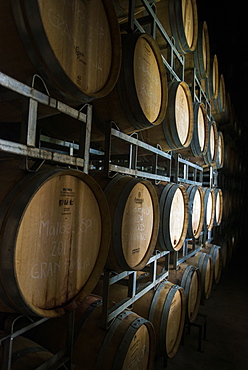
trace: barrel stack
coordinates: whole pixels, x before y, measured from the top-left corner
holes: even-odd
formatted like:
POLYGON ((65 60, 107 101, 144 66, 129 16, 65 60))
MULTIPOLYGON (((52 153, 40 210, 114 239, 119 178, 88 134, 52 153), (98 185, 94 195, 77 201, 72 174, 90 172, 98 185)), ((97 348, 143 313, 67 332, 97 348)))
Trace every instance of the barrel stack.
POLYGON ((34 367, 46 362, 54 366, 53 354, 61 354, 65 346, 70 347, 70 356, 60 358, 65 367, 92 369, 152 369, 157 358, 172 359, 177 353, 186 325, 194 324, 203 302, 211 298, 211 288, 217 285, 240 240, 240 228, 237 213, 241 206, 239 194, 244 191, 242 180, 245 174, 244 163, 236 145, 242 134, 238 127, 230 95, 227 90, 218 55, 212 48, 206 21, 198 17, 196 1, 170 0, 144 1, 111 0, 71 1, 8 1, 0 4, 0 42, 2 49, 0 71, 7 81, 15 80, 19 90, 10 90, 8 84, 0 85, 0 168, 4 178, 0 185, 0 341, 4 349, 0 354, 2 363, 31 361, 30 346, 35 345, 37 357, 34 367), (13 352, 8 354, 8 320, 13 313, 43 321, 25 335, 30 339, 19 336, 14 340, 13 352), (90 123, 84 133, 79 118, 86 107, 92 107, 92 112, 86 121, 90 123), (30 125, 35 140, 29 145, 30 125), (28 87, 37 94, 32 98, 27 94, 28 87), (87 167, 77 166, 80 158, 87 167), (41 97, 47 104, 36 103, 41 97), (43 151, 43 141, 49 142, 43 151))

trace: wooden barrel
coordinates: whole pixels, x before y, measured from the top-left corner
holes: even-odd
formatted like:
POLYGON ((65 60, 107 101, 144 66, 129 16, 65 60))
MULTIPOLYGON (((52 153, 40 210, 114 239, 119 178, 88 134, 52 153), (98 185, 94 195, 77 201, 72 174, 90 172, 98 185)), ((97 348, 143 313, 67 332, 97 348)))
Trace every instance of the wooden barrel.
POLYGON ((186 263, 181 263, 175 270, 173 269, 169 270, 168 280, 182 287, 184 290, 186 301, 186 320, 191 323, 194 322, 198 314, 201 300, 201 292, 202 288, 201 283, 201 276, 199 268, 193 266, 186 263))
POLYGON ((99 178, 94 177, 102 187, 108 201, 112 220, 112 236, 109 254, 107 260, 107 267, 115 271, 140 270, 144 267, 152 255, 157 241, 159 222, 159 207, 157 195, 153 186, 149 181, 129 176, 118 175, 111 179, 103 178, 100 174, 99 178))
POLYGON ((220 259, 221 259, 222 270, 223 270, 227 267, 229 260, 229 244, 227 240, 228 240, 226 229, 225 227, 222 232, 219 234, 215 234, 211 242, 214 245, 221 246, 220 250, 219 251, 221 255, 220 259))
POLYGON ((220 188, 216 188, 214 189, 215 201, 215 211, 214 222, 214 226, 218 226, 221 224, 223 213, 223 194, 221 189, 220 188))
POLYGON ((0 70, 20 81, 27 83, 34 74, 39 74, 45 82, 52 96, 69 103, 77 104, 107 95, 115 85, 118 77, 121 63, 121 43, 118 22, 112 0, 102 0, 63 2, 63 7, 60 2, 54 0, 47 2, 28 2, 19 0, 11 1, 1 2, 0 10, 1 18, 0 39, 4 56, 0 63, 0 70))
POLYGON ((218 91, 217 97, 211 101, 210 100, 211 106, 211 113, 214 117, 215 121, 221 124, 225 123, 226 118, 227 100, 226 94, 225 83, 223 74, 221 74, 219 78, 219 82, 218 91))
MULTIPOLYGON (((130 310, 125 310, 115 317, 107 329, 103 328, 102 323, 102 300, 91 294, 75 312, 74 339, 72 353, 72 365, 75 370, 79 369, 90 370, 94 369, 111 370, 126 369, 149 370, 153 369, 155 353, 155 335, 154 328, 151 322, 130 310)), ((64 348, 66 336, 67 321, 65 316, 51 320, 38 328, 33 336, 41 344, 46 344, 46 348, 55 353, 64 348)))
POLYGON ((210 71, 208 81, 209 90, 208 97, 210 101, 214 101, 213 100, 218 98, 219 88, 219 73, 218 62, 218 58, 216 54, 215 54, 211 56, 210 61, 210 71))
MULTIPOLYGON (((156 5, 156 13, 159 20, 166 32, 169 38, 173 38, 176 47, 180 53, 185 54, 191 52, 195 49, 197 41, 198 35, 198 16, 196 2, 195 0, 186 1, 180 0, 160 0, 156 5)), ((161 49, 162 53, 167 59, 167 43, 158 30, 157 31, 156 38, 161 49)))
POLYGON ((217 245, 213 244, 206 244, 201 250, 202 252, 207 253, 212 256, 213 270, 213 283, 218 284, 218 283, 220 280, 221 275, 222 271, 222 258, 221 247, 217 245))
MULTIPOLYGON (((18 370, 23 369, 30 370, 34 370, 41 366, 54 355, 46 349, 42 347, 38 344, 22 336, 17 336, 12 342, 11 365, 11 370, 18 370)), ((2 342, 2 344, 0 347, 0 364, 4 364, 3 350, 4 348, 5 342, 2 342)), ((65 367, 63 366, 60 368, 65 369, 65 367)))
POLYGON ((216 168, 217 164, 218 153, 219 147, 219 140, 218 135, 217 126, 215 121, 210 120, 208 123, 208 136, 209 138, 208 145, 206 153, 201 155, 197 157, 190 157, 189 159, 190 161, 199 165, 205 168, 211 167, 216 168))
POLYGON ((194 127, 194 116, 192 96, 188 84, 182 81, 174 81, 169 84, 168 97, 168 108, 166 111, 165 119, 163 120, 161 125, 144 130, 140 133, 142 139, 147 143, 154 146, 159 145, 163 151, 169 151, 177 149, 186 148, 190 145, 192 139, 194 127))
POLYGON ((78 170, 63 169, 58 167, 46 167, 36 172, 27 173, 18 169, 18 164, 11 161, 1 161, 0 168, 6 180, 0 184, 0 200, 1 206, 0 227, 1 231, 0 254, 0 311, 20 312, 24 314, 51 317, 59 316, 77 307, 88 294, 90 294, 99 279, 105 265, 107 254, 109 249, 111 224, 109 209, 104 193, 98 184, 88 175, 78 170))
POLYGON ((204 221, 203 226, 204 230, 209 231, 211 231, 214 225, 215 211, 216 202, 215 199, 215 189, 213 188, 203 188, 204 194, 204 221))
POLYGON ((93 132, 98 129, 104 133, 106 122, 110 121, 114 121, 121 131, 128 134, 134 132, 150 127, 159 125, 164 118, 167 106, 167 84, 165 68, 162 59, 161 54, 155 40, 147 33, 122 34, 122 64, 117 84, 110 94, 103 98, 95 100, 92 104, 95 116, 93 122, 93 132))
POLYGON ((215 122, 216 121, 210 121, 209 124, 209 144, 208 149, 205 155, 203 155, 205 164, 205 166, 210 166, 215 167, 216 165, 217 156, 218 152, 218 135, 217 126, 215 122))
POLYGON ((208 28, 206 21, 199 21, 198 28, 198 34, 196 47, 193 53, 189 53, 185 55, 185 75, 187 76, 188 72, 194 68, 196 75, 200 81, 204 84, 205 78, 209 77, 210 65, 210 46, 208 28))
POLYGON ((136 301, 133 303, 133 310, 143 317, 147 319, 153 323, 156 335, 156 357, 166 357, 170 358, 174 357, 177 352, 182 336, 185 319, 186 302, 183 288, 166 280, 160 283, 157 288, 149 291, 136 301))
POLYGON ((225 153, 225 149, 224 136, 222 132, 220 131, 217 132, 218 138, 218 145, 217 149, 216 164, 216 168, 219 169, 223 168, 224 164, 225 153))
POLYGON ((194 65, 196 69, 197 76, 201 79, 203 79, 209 75, 210 65, 210 45, 209 40, 208 27, 206 21, 202 21, 204 22, 199 22, 198 31, 199 29, 198 35, 198 39, 195 51, 194 52, 194 65))
POLYGON ((193 156, 197 157, 206 154, 208 146, 209 139, 208 124, 208 119, 206 109, 204 104, 200 102, 196 102, 193 104, 194 116, 194 128, 193 132, 192 139, 189 146, 181 149, 175 150, 176 153, 180 153, 183 158, 190 158, 193 156))
POLYGON ((159 197, 160 217, 160 221, 157 247, 162 250, 176 251, 180 250, 185 240, 187 232, 188 224, 188 195, 184 186, 177 184, 171 183, 166 184, 168 185, 157 185, 156 188, 159 197))
POLYGON ((196 239, 199 238, 200 234, 202 231, 204 219, 204 196, 203 191, 201 187, 196 185, 191 185, 187 187, 188 200, 189 212, 189 220, 187 233, 187 237, 196 239))
POLYGON ((202 292, 201 297, 202 301, 209 298, 212 290, 213 278, 213 269, 212 256, 206 253, 201 252, 197 252, 194 256, 187 259, 187 264, 195 266, 200 269, 201 276, 202 292))

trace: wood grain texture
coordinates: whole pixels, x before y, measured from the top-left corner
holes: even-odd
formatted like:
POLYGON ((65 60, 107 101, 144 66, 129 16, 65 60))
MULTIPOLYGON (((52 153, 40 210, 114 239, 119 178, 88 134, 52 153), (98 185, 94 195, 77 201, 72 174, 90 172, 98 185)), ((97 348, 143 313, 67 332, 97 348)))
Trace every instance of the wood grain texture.
MULTIPOLYGON (((33 174, 22 173, 22 180, 17 181, 12 190, 6 193, 2 206, 4 218, 1 223, 1 231, 2 235, 0 248, 1 258, 6 262, 1 264, 0 271, 2 282, 1 288, 6 291, 3 302, 16 311, 51 317, 63 314, 66 309, 74 309, 94 288, 102 272, 106 261, 110 240, 110 218, 108 205, 103 192, 98 184, 89 176, 80 171, 50 167, 33 174)), ((19 174, 16 168, 17 179, 19 174)))

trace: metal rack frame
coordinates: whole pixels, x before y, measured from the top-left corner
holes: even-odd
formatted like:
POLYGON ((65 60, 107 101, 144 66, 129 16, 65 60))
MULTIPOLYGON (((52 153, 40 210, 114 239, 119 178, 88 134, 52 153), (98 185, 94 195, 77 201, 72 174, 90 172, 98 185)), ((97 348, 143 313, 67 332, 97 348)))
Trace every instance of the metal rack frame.
MULTIPOLYGON (((20 336, 33 329, 38 326, 50 319, 48 318, 36 318, 17 314, 13 314, 5 320, 4 327, 4 333, 0 335, 0 343, 3 347, 3 361, 0 365, 0 370, 11 370, 11 359, 12 353, 13 341, 16 337, 20 336), (28 323, 21 322, 23 320, 29 321, 28 323)), ((67 315, 68 322, 66 339, 65 348, 53 355, 50 359, 46 361, 41 365, 36 368, 36 370, 47 370, 56 369, 64 365, 66 370, 70 368, 71 362, 72 347, 74 332, 74 322, 75 314, 76 313, 72 312, 67 315)))
POLYGON ((88 173, 89 161, 89 154, 92 116, 92 109, 91 105, 87 104, 83 107, 87 110, 86 114, 67 105, 37 90, 32 86, 28 86, 18 81, 7 75, 0 72, 0 86, 20 95, 28 100, 28 112, 27 119, 21 122, 22 130, 25 133, 23 142, 17 142, 0 139, 0 153, 16 155, 25 158, 31 158, 35 160, 40 161, 40 165, 46 161, 72 166, 81 167, 85 173, 88 173), (59 151, 54 149, 49 149, 44 146, 42 147, 40 142, 36 145, 37 127, 37 117, 39 104, 55 109, 59 113, 64 113, 81 122, 84 130, 81 140, 77 146, 72 143, 43 136, 38 139, 42 139, 44 143, 48 141, 53 144, 59 145, 63 151, 59 151), (70 153, 66 155, 65 148, 70 148, 70 153), (77 157, 75 154, 75 148, 77 151, 77 157))
MULTIPOLYGON (((23 170, 30 171, 36 171, 46 162, 55 164, 79 167, 83 172, 88 173, 89 167, 90 143, 92 116, 92 109, 91 105, 87 104, 79 111, 51 97, 48 93, 45 94, 35 89, 34 86, 28 86, 1 72, 0 73, 0 86, 11 91, 25 99, 28 106, 27 113, 27 117, 20 123, 21 127, 22 135, 19 142, 2 139, 0 133, 0 157, 12 155, 20 158, 20 166, 23 170), (82 134, 78 144, 61 140, 43 135, 38 135, 37 130, 38 108, 41 104, 53 109, 60 113, 66 114, 79 121, 82 125, 82 134), (29 160, 35 161, 35 164, 30 167, 29 160), (86 109, 86 113, 82 112, 86 109), (48 142, 50 147, 46 145, 48 142)), ((19 314, 13 314, 5 320, 4 333, 0 335, 0 344, 3 349, 3 360, 0 365, 0 369, 7 370, 11 369, 12 346, 14 338, 19 336, 48 320, 50 318, 39 318, 26 316, 19 314), (20 323, 23 318, 29 323, 20 323)), ((74 312, 67 314, 68 322, 65 348, 52 356, 49 360, 44 362, 37 370, 56 369, 62 366, 70 367, 74 330, 74 312)), ((34 75, 33 84, 35 79, 41 77, 34 75)), ((46 92, 47 90, 45 84, 44 85, 46 92)))
POLYGON ((142 271, 148 273, 150 277, 148 283, 144 284, 140 290, 138 290, 137 279, 137 271, 125 271, 120 273, 116 273, 107 270, 103 272, 102 276, 103 284, 103 289, 102 320, 102 324, 103 328, 107 328, 108 326, 115 317, 124 310, 131 306, 133 303, 162 281, 167 278, 168 274, 169 266, 169 251, 160 252, 156 250, 153 256, 151 257, 142 271), (119 284, 124 285, 128 287, 128 293, 127 297, 123 299, 112 307, 109 307, 109 294, 110 286, 114 284, 119 284), (157 261, 165 256, 166 260, 164 266, 164 272, 157 274, 157 261))
POLYGON ((167 44, 170 49, 170 61, 167 60, 162 56, 163 63, 169 72, 171 76, 171 78, 177 80, 177 81, 184 80, 184 56, 179 53, 173 41, 167 34, 157 16, 153 5, 146 0, 141 0, 146 10, 148 15, 142 17, 138 19, 134 17, 134 10, 135 0, 129 0, 128 21, 120 25, 121 31, 134 32, 138 30, 141 32, 146 32, 143 26, 151 24, 151 34, 154 39, 156 38, 156 29, 160 32, 167 44), (177 59, 181 68, 181 76, 176 73, 174 67, 174 60, 177 59))
MULTIPOLYGON (((28 164, 28 157, 38 161, 38 166, 42 165, 44 161, 82 168, 84 172, 88 173, 91 161, 103 162, 103 171, 108 176, 116 172, 153 180, 155 184, 161 181, 178 182, 201 185, 203 181, 203 168, 181 158, 178 154, 164 152, 141 141, 137 137, 127 135, 112 127, 113 123, 109 124, 106 136, 107 150, 103 153, 90 149, 90 143, 92 116, 92 107, 88 103, 79 111, 37 90, 32 86, 30 87, 0 72, 0 85, 28 99, 28 113, 27 120, 22 124, 25 135, 24 142, 17 142, 0 139, 0 154, 10 154, 20 156, 23 160, 23 165, 28 170, 32 170, 28 164), (36 146, 37 128, 37 111, 40 104, 47 106, 80 121, 84 129, 84 134, 78 144, 67 140, 63 141, 43 135, 39 135, 39 144, 36 146), (111 153, 111 136, 128 142, 130 146, 130 151, 126 159, 114 157, 111 153), (147 150, 153 155, 151 170, 138 162, 138 147, 147 150), (169 164, 165 167, 159 167, 160 158, 169 164), (54 149, 48 148, 46 144, 54 145, 54 149), (81 112, 86 109, 86 113, 81 112)), ((119 274, 104 270, 102 277, 103 281, 103 303, 102 326, 106 329, 116 315, 130 306, 145 293, 152 289, 160 282, 168 277, 169 264, 171 255, 169 251, 163 252, 156 252, 149 260, 144 270, 150 274, 151 280, 137 293, 136 271, 125 271, 119 274), (113 284, 126 284, 128 288, 128 296, 114 307, 108 308, 109 287, 113 284), (157 261, 163 257, 167 258, 168 263, 163 273, 156 275, 156 269, 157 261)), ((155 12, 147 0, 142 0, 148 15, 138 20, 134 17, 134 0, 129 0, 130 8, 128 22, 121 27, 129 32, 144 31, 143 25, 151 24, 153 37, 157 28, 161 32, 171 50, 169 62, 162 56, 163 62, 171 78, 179 81, 184 79, 184 57, 180 55, 173 42, 168 36, 157 17, 155 12), (180 77, 174 70, 174 59, 179 61, 182 70, 180 77)), ((2 368, 9 370, 11 365, 11 355, 13 339, 47 320, 47 318, 34 320, 30 318, 31 323, 19 329, 14 328, 21 315, 13 316, 13 318, 4 334, 0 336, 0 345, 4 345, 4 362, 2 368)), ((40 366, 37 370, 54 369, 64 364, 70 368, 70 361, 73 341, 74 311, 68 315, 68 328, 66 348, 53 356, 50 360, 40 366)), ((203 97, 210 115, 210 106, 197 78, 194 71, 194 76, 192 84, 192 89, 194 100, 199 100, 203 97), (199 90, 199 96, 195 92, 199 90)), ((182 258, 178 260, 178 252, 173 255, 174 263, 181 263, 196 252, 200 248, 195 240, 191 242, 195 246, 190 254, 184 253, 182 258)), ((183 247, 185 252, 188 240, 183 247)), ((201 238, 211 237, 204 234, 201 238)))

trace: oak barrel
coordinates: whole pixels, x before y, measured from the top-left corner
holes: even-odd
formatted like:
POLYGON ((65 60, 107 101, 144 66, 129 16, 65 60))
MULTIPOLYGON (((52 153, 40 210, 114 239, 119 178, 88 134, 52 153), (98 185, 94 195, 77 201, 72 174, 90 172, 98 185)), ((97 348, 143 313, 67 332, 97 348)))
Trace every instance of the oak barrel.
MULTIPOLYGON (((198 35, 198 17, 196 1, 194 0, 187 1, 181 0, 160 0, 156 5, 156 14, 159 20, 170 39, 173 38, 176 47, 178 51, 182 54, 186 54, 191 52, 195 49, 197 41, 198 35)), ((162 53, 167 59, 167 43, 161 34, 159 30, 157 30, 156 37, 158 43, 161 49, 162 53)))
POLYGON ((185 56, 185 73, 187 76, 187 71, 195 68, 196 75, 200 81, 204 84, 205 80, 209 75, 210 67, 210 46, 208 28, 206 21, 199 21, 198 28, 198 34, 196 47, 193 53, 187 53, 185 56))
POLYGON ((214 222, 214 226, 218 226, 221 224, 223 213, 223 194, 221 189, 220 188, 216 188, 214 189, 215 199, 215 213, 214 222))
POLYGON ((176 251, 180 250, 185 240, 187 232, 188 226, 188 195, 184 186, 182 185, 172 183, 168 183, 167 185, 162 184, 156 186, 156 190, 158 194, 159 199, 160 215, 160 221, 158 239, 158 248, 162 250, 176 251))
POLYGON ((210 63, 210 71, 208 81, 209 90, 208 95, 209 100, 212 101, 218 98, 219 88, 219 75, 218 58, 216 54, 212 55, 211 54, 210 63))
POLYGON ((213 188, 203 188, 204 196, 204 220, 203 227, 205 231, 211 231, 214 225, 215 213, 216 206, 215 193, 215 189, 213 188))
MULTIPOLYGON (((74 338, 72 352, 72 365, 75 370, 79 369, 90 370, 94 369, 111 370, 127 369, 144 370, 153 370, 155 352, 155 335, 154 328, 151 322, 130 310, 125 310, 116 316, 107 329, 102 326, 102 298, 91 294, 85 300, 75 311, 74 338)), ((46 348, 55 353, 64 348, 66 336, 67 321, 66 314, 61 317, 50 320, 43 325, 39 326, 33 336, 41 344, 46 343, 46 348)))
POLYGON ((207 253, 212 256, 213 268, 213 283, 218 284, 218 283, 220 279, 223 267, 222 266, 222 256, 221 247, 217 245, 207 243, 209 244, 204 245, 201 250, 202 252, 207 253))
MULTIPOLYGON (((38 344, 22 336, 18 336, 12 341, 11 364, 11 370, 18 370, 22 369, 29 370, 34 370, 41 366, 54 355, 46 349, 42 347, 38 344)), ((4 347, 10 343, 2 341, 0 348, 0 363, 4 365, 4 347)), ((64 365, 60 369, 65 369, 64 365)), ((6 368, 7 370, 7 363, 6 368)))
POLYGON ((194 127, 194 116, 192 96, 188 84, 183 81, 174 81, 169 84, 168 95, 168 106, 165 117, 160 125, 144 130, 140 133, 143 140, 148 144, 156 146, 158 143, 163 151, 169 151, 177 149, 186 148, 190 145, 192 139, 194 127))
POLYGON ((211 119, 208 123, 208 145, 206 153, 198 156, 196 157, 191 157, 189 158, 191 162, 195 163, 203 167, 203 168, 207 168, 211 167, 216 168, 219 148, 219 141, 217 127, 216 122, 212 120, 211 119))
POLYGON ((143 317, 146 318, 153 323, 156 335, 156 357, 166 357, 170 358, 174 357, 177 352, 182 336, 185 319, 185 311, 186 307, 185 300, 185 296, 183 288, 166 280, 160 283, 157 288, 149 291, 140 298, 134 302, 133 310, 143 317))
POLYGON ((221 74, 219 78, 219 80, 218 93, 216 98, 210 101, 211 105, 211 113, 213 116, 216 122, 220 123, 225 123, 226 115, 227 103, 227 99, 225 86, 225 82, 223 74, 221 74))
POLYGON ((208 149, 205 155, 203 155, 204 160, 205 164, 204 166, 210 166, 215 167, 218 153, 218 135, 217 126, 215 121, 209 121, 209 144, 208 149))
POLYGON ((189 265, 186 263, 182 263, 175 269, 170 269, 169 271, 168 280, 182 287, 184 290, 186 301, 186 312, 185 317, 188 322, 194 322, 198 314, 201 300, 201 293, 202 289, 201 282, 201 276, 199 268, 195 266, 189 265))
POLYGON ((0 228, 1 232, 0 251, 0 311, 20 312, 24 314, 51 317, 59 316, 77 307, 87 295, 91 293, 103 270, 109 248, 111 223, 109 209, 104 193, 96 181, 82 171, 49 166, 36 172, 28 173, 19 169, 16 162, 3 160, 0 164, 1 172, 5 177, 5 181, 1 183, 0 201, 1 205, 0 228))
POLYGON ((121 42, 118 21, 112 0, 70 1, 43 1, 10 0, 1 2, 0 9, 1 18, 0 39, 4 58, 1 58, 0 71, 26 84, 34 74, 40 75, 45 82, 51 95, 71 104, 77 104, 107 95, 113 88, 118 77, 121 63, 121 42))
POLYGON ((95 116, 93 122, 93 130, 105 132, 105 126, 108 121, 114 121, 121 131, 128 134, 150 127, 156 126, 160 124, 164 118, 167 106, 167 85, 166 74, 160 51, 156 42, 148 33, 138 33, 122 34, 122 62, 119 77, 115 88, 106 96, 93 102, 93 109, 95 116))
POLYGON ((194 128, 193 132, 192 139, 189 146, 181 149, 175 150, 176 153, 180 153, 183 158, 189 158, 193 156, 197 157, 206 154, 208 146, 209 138, 208 125, 208 121, 206 109, 204 104, 200 102, 196 102, 193 104, 194 118, 194 128))
POLYGON ((111 243, 106 265, 115 271, 140 270, 144 267, 152 255, 157 242, 159 223, 159 207, 157 195, 154 186, 148 180, 122 175, 117 175, 111 179, 95 175, 94 177, 99 183, 104 191, 109 204, 112 223, 112 234, 111 243))
POLYGON ((212 290, 213 278, 213 269, 212 256, 204 252, 196 252, 196 253, 193 257, 189 257, 187 260, 187 264, 195 266, 200 269, 201 276, 202 292, 201 296, 201 300, 204 301, 204 300, 209 298, 212 290))
POLYGON ((223 168, 224 164, 225 156, 225 147, 224 136, 222 132, 220 131, 217 132, 218 140, 218 144, 216 160, 216 168, 219 169, 223 168))
POLYGON ((187 233, 187 237, 197 239, 202 231, 204 219, 204 196, 203 192, 202 187, 195 185, 189 185, 187 188, 188 199, 189 211, 189 220, 187 233))

